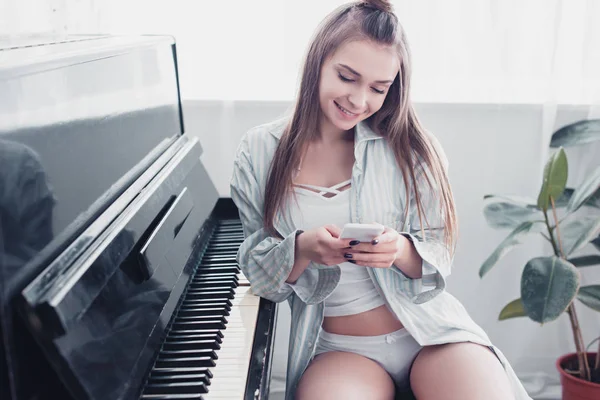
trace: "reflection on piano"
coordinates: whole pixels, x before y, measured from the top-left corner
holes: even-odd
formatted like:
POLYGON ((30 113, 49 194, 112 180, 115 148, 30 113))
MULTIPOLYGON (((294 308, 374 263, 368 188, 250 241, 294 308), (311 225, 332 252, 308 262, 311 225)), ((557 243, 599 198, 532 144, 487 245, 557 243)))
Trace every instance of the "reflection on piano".
POLYGON ((185 132, 179 90, 175 42, 169 37, 70 36, 58 42, 46 41, 0 43, 0 396, 4 399, 255 399, 268 397, 272 349, 277 311, 276 305, 253 295, 234 258, 244 236, 236 208, 231 199, 221 198, 200 160, 202 149, 198 140, 185 132))

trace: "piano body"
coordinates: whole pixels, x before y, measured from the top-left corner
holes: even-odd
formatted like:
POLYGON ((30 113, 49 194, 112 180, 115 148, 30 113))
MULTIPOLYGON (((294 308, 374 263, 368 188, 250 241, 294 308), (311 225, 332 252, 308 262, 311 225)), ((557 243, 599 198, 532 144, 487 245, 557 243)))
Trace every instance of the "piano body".
POLYGON ((263 399, 268 397, 273 339, 277 313, 276 305, 253 295, 234 258, 244 237, 237 210, 230 198, 220 198, 200 159, 203 150, 198 140, 185 131, 179 89, 175 41, 169 36, 128 37, 83 35, 65 37, 59 42, 33 40, 0 44, 0 344, 0 398, 5 399, 111 399, 263 399))

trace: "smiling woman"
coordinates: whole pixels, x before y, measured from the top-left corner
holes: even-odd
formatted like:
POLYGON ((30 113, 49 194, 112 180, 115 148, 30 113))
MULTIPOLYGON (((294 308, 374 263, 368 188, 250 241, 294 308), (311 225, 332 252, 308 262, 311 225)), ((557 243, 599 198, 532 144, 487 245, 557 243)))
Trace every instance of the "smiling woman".
POLYGON ((243 137, 236 154, 230 194, 238 208, 245 238, 236 256, 256 295, 278 302, 290 300, 292 316, 286 399, 361 399, 388 400, 413 393, 419 400, 448 399, 530 400, 505 357, 453 296, 444 290, 451 269, 457 229, 454 201, 448 178, 446 157, 435 137, 422 127, 410 99, 411 64, 406 36, 388 2, 371 0, 345 4, 334 11, 323 21, 311 43, 302 72, 299 94, 291 117, 252 129, 243 137), (377 223, 385 227, 381 234, 364 243, 352 238, 341 238, 341 227, 348 223, 377 223))

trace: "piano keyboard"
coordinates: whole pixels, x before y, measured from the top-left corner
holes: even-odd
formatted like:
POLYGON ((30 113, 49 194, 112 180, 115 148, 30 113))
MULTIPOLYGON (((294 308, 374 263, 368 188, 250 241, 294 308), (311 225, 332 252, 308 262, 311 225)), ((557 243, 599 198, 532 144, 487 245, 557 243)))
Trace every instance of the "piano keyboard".
POLYGON ((201 399, 206 400, 217 399, 236 400, 244 398, 258 312, 260 298, 251 294, 249 284, 235 261, 237 251, 244 238, 240 220, 221 220, 215 229, 199 266, 189 285, 147 381, 141 399, 201 399))

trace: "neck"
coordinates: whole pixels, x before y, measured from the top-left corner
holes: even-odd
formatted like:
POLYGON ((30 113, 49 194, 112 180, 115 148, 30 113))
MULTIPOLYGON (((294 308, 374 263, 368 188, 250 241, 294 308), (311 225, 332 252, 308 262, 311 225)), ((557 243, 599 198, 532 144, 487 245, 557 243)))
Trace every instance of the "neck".
POLYGON ((337 127, 330 122, 327 118, 323 117, 319 128, 320 136, 318 141, 325 144, 335 144, 341 142, 354 141, 354 128, 347 130, 342 130, 337 127))

